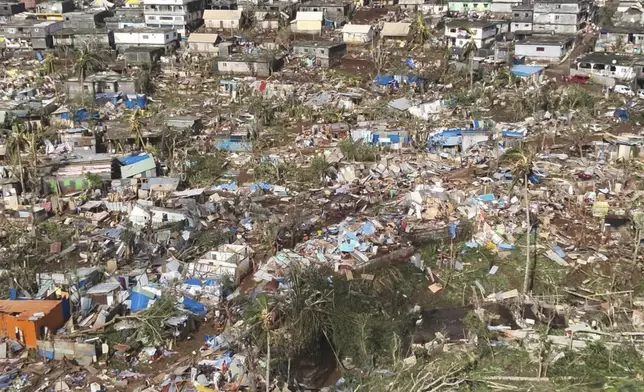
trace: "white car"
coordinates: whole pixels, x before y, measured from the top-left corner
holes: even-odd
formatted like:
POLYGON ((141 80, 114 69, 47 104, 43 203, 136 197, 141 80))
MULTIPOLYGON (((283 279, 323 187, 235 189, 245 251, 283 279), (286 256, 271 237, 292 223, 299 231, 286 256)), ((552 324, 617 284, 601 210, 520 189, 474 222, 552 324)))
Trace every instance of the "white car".
POLYGON ((639 89, 637 92, 637 97, 643 99, 644 99, 644 89, 639 89))
POLYGON ((634 96, 635 94, 631 88, 625 85, 615 85, 614 88, 614 92, 617 93, 626 95, 630 96, 634 96))

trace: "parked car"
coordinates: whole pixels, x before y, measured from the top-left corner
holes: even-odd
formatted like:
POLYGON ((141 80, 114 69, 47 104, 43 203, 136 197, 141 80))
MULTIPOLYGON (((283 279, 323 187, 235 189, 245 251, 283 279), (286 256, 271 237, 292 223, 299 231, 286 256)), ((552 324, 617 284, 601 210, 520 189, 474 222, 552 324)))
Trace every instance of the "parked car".
POLYGON ((634 96, 635 94, 631 88, 625 85, 615 85, 614 88, 614 92, 621 94, 630 96, 634 96))
POLYGON ((565 75, 562 77, 563 81, 563 82, 568 83, 585 84, 589 82, 590 78, 589 76, 577 75, 565 75))
POLYGON ((637 92, 637 97, 643 99, 644 99, 644 89, 639 89, 637 92))

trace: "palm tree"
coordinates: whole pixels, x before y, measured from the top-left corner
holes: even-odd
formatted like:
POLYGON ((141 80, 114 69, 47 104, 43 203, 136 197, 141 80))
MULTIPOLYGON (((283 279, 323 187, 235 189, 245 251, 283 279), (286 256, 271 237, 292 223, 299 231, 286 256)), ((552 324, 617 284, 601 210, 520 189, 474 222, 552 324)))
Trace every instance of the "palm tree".
POLYGON ((423 14, 420 12, 418 12, 411 27, 412 31, 412 42, 422 47, 429 38, 431 34, 430 30, 427 26, 423 18, 423 14))
POLYGON ((136 243, 136 233, 133 228, 132 222, 128 220, 124 223, 119 238, 124 244, 126 248, 124 249, 126 250, 125 259, 129 261, 133 257, 134 253, 134 247, 136 243))
POLYGON ((12 126, 12 130, 7 139, 6 146, 6 151, 11 160, 17 163, 20 175, 21 192, 25 192, 25 187, 23 171, 22 158, 21 154, 23 149, 29 146, 29 135, 25 128, 21 122, 15 122, 12 126))
POLYGON ((461 56, 468 59, 468 63, 470 78, 470 90, 473 85, 473 58, 475 53, 477 49, 476 43, 474 39, 474 35, 470 29, 464 29, 468 35, 468 40, 463 46, 461 50, 461 56))
POLYGON ((526 220, 528 227, 526 238, 526 262, 523 288, 523 292, 526 293, 531 289, 530 284, 532 271, 532 265, 530 257, 530 238, 533 223, 530 218, 530 205, 528 189, 529 183, 529 178, 533 170, 533 160, 534 156, 531 150, 516 148, 507 151, 501 156, 500 163, 509 165, 514 179, 512 185, 513 188, 519 180, 523 180, 524 184, 524 199, 526 214, 526 220))
POLYGON ((99 68, 103 65, 103 61, 98 53, 90 49, 89 45, 86 45, 79 51, 74 62, 73 69, 79 79, 83 104, 84 102, 84 82, 88 72, 92 72, 99 68))
POLYGON ((137 107, 132 111, 131 111, 128 117, 128 121, 130 134, 134 137, 135 141, 141 149, 144 147, 145 143, 143 139, 143 126, 142 113, 139 107, 137 107))
POLYGON ((266 386, 266 391, 270 391, 270 375, 271 341, 271 330, 276 320, 277 309, 275 303, 272 298, 265 294, 260 294, 253 300, 249 306, 245 309, 244 316, 245 323, 249 326, 250 331, 255 341, 258 342, 266 339, 266 376, 265 380, 266 386))
POLYGON ((50 75, 54 73, 55 71, 54 61, 54 57, 52 53, 47 53, 43 61, 43 69, 46 75, 50 75))

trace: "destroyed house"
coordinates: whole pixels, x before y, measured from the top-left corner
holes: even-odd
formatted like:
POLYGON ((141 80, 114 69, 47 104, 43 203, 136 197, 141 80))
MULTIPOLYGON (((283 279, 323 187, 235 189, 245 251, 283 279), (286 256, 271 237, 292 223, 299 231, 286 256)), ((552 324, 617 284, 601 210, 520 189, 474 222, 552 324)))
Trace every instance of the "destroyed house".
POLYGON ((17 341, 29 348, 36 348, 37 344, 37 340, 45 339, 52 334, 63 325, 70 315, 70 310, 68 300, 0 300, 0 335, 17 341))
POLYGON ((56 272, 52 273, 46 272, 36 274, 36 281, 41 291, 45 291, 44 295, 47 296, 54 292, 47 292, 47 290, 58 288, 75 292, 77 289, 70 289, 73 287, 79 288, 90 287, 97 283, 101 277, 102 273, 98 268, 92 267, 82 267, 68 272, 56 272))
POLYGON ((203 128, 203 123, 201 117, 191 116, 176 116, 174 117, 168 117, 164 122, 166 126, 170 128, 183 129, 190 129, 195 132, 200 132, 203 128))
POLYGON ((119 29, 134 28, 146 28, 143 12, 138 9, 118 8, 115 12, 114 16, 105 18, 105 24, 107 29, 111 31, 119 29))
POLYGON ((57 31, 52 34, 54 47, 62 48, 67 47, 78 48, 83 47, 89 44, 97 44, 106 48, 110 48, 114 46, 113 33, 105 29, 89 28, 64 28, 58 31, 57 31))
POLYGON ((112 170, 114 178, 151 177, 157 177, 157 165, 155 160, 151 155, 144 153, 140 154, 113 159, 112 170))
POLYGON ((114 73, 100 73, 87 76, 83 82, 83 86, 80 85, 80 80, 76 77, 68 78, 65 84, 67 90, 70 95, 88 94, 94 97, 97 93, 105 93, 109 92, 116 93, 118 92, 136 94, 141 92, 142 83, 138 78, 133 75, 122 75, 114 73))
POLYGON ((43 21, 31 19, 24 20, 13 20, 1 25, 3 35, 5 39, 5 46, 9 49, 45 49, 53 47, 53 43, 52 34, 57 31, 63 28, 63 21, 43 21))
POLYGON ((58 132, 61 143, 67 144, 73 150, 82 150, 96 154, 96 137, 89 129, 80 127, 82 128, 68 128, 63 130, 59 130, 58 132))
POLYGON ((161 59, 165 52, 165 48, 159 47, 135 46, 125 48, 122 52, 127 64, 138 65, 144 65, 153 66, 159 63, 161 59))
POLYGON ((139 204, 135 204, 127 218, 135 225, 144 226, 150 222, 153 224, 158 225, 166 224, 172 222, 183 222, 192 227, 192 221, 186 212, 182 210, 157 207, 149 207, 139 204))
POLYGON ((225 276, 229 276, 235 279, 238 284, 244 276, 253 270, 251 261, 253 250, 246 245, 227 244, 221 246, 216 250, 210 251, 206 253, 195 262, 187 264, 187 273, 193 277, 205 279, 216 279, 225 276))
POLYGON ((213 71, 225 75, 246 75, 264 77, 268 77, 275 71, 279 70, 283 63, 283 59, 276 59, 272 56, 264 55, 238 54, 224 56, 220 56, 215 59, 213 63, 213 71))
POLYGON ((347 47, 346 43, 318 42, 305 42, 293 45, 293 53, 311 61, 311 65, 326 68, 330 68, 340 63, 342 58, 347 53, 347 47))
POLYGON ((307 1, 309 2, 304 2, 299 5, 299 11, 304 12, 322 12, 324 16, 325 21, 327 20, 335 22, 342 22, 350 14, 352 3, 339 1, 328 1, 324 2, 320 1, 307 1))
POLYGON ((605 26, 601 28, 595 51, 616 51, 621 44, 622 48, 623 53, 628 51, 642 54, 642 46, 644 46, 644 26, 605 26))
POLYGON ((643 76, 644 60, 635 55, 596 52, 587 54, 577 59, 571 66, 571 73, 583 75, 592 75, 626 81, 630 81, 643 76))
POLYGON ((13 3, 11 2, 2 2, 0 5, 0 17, 9 17, 20 13, 25 12, 25 7, 24 3, 18 2, 13 3))
POLYGON ((127 291, 122 290, 121 284, 119 282, 111 281, 100 283, 88 289, 86 294, 94 303, 110 307, 121 304, 126 299, 128 295, 127 291))
POLYGON ((63 161, 56 164, 50 175, 42 178, 43 184, 43 188, 54 194, 66 194, 79 192, 85 190, 89 184, 85 175, 87 173, 91 173, 99 175, 105 180, 109 180, 112 176, 111 171, 111 156, 108 154, 88 154, 84 157, 80 156, 76 158, 63 161))
POLYGON ((111 16, 111 12, 105 9, 96 9, 92 10, 88 10, 68 12, 63 14, 64 28, 67 29, 85 29, 106 28, 105 19, 111 16))

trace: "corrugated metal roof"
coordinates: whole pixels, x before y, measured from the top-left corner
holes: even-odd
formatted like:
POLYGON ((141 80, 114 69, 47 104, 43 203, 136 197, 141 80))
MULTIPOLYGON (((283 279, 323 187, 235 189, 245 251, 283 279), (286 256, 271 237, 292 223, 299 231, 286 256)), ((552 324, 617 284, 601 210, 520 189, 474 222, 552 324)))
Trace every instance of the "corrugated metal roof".
POLYGON ((409 23, 384 23, 384 25, 381 34, 382 36, 399 37, 405 37, 409 35, 411 24, 409 23))
POLYGON ((219 37, 219 35, 217 34, 199 33, 191 33, 188 38, 188 42, 203 43, 216 43, 219 37))
POLYGON ((242 10, 205 10, 203 16, 203 20, 239 20, 242 15, 242 10))
POLYGON ((367 34, 372 29, 371 25, 370 25, 348 24, 344 26, 343 27, 342 32, 344 33, 361 34, 367 34))
POLYGON ((296 20, 299 21, 322 21, 324 17, 322 12, 312 12, 298 11, 297 13, 296 20))
POLYGON ((87 292, 87 294, 106 294, 121 288, 121 285, 117 282, 104 282, 90 288, 87 292))
POLYGON ((9 314, 17 314, 16 317, 20 319, 27 319, 37 313, 43 312, 41 313, 48 314, 62 301, 56 300, 0 300, 0 313, 9 314))

